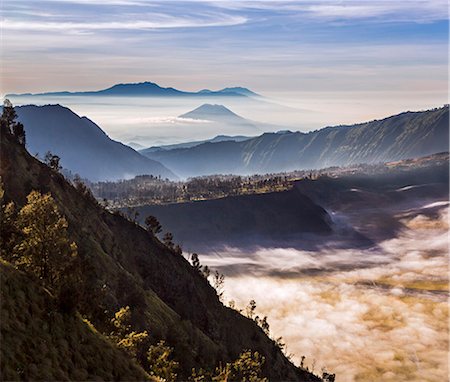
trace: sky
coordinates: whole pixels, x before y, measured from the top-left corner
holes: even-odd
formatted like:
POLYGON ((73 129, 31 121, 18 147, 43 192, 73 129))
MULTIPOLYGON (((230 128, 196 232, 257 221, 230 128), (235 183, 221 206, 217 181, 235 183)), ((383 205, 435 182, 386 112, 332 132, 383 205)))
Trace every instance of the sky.
POLYGON ((229 86, 244 86, 266 96, 282 99, 291 106, 330 113, 329 121, 343 122, 386 115, 406 109, 424 109, 448 103, 448 6, 446 0, 310 0, 288 1, 243 0, 191 1, 100 0, 0 0, 2 44, 0 94, 68 90, 92 90, 105 88, 117 83, 150 81, 184 90, 217 89, 229 86), (351 117, 351 109, 358 108, 359 103, 362 111, 351 117), (348 110, 346 116, 340 116, 341 110, 348 110))

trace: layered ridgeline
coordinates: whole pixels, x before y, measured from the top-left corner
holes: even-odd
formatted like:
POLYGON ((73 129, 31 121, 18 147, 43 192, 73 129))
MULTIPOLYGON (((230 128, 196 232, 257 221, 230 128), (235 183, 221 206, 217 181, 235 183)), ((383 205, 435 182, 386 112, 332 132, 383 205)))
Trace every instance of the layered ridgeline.
POLYGON ((82 177, 92 180, 115 180, 133 177, 137 175, 147 174, 166 178, 175 179, 176 175, 160 163, 143 156, 131 148, 119 142, 110 139, 102 129, 87 117, 80 117, 69 109, 59 105, 53 105, 39 106, 29 105, 14 108, 18 115, 18 120, 25 125, 27 148, 34 156, 37 152, 42 159, 48 150, 60 157, 62 167, 69 170, 74 174, 78 174, 82 177))
POLYGON ((154 146, 146 148, 133 142, 128 143, 128 145, 143 154, 149 153, 162 150, 170 150, 180 148, 190 148, 205 143, 210 142, 210 143, 230 141, 235 141, 239 142, 247 140, 253 137, 248 136, 240 135, 218 135, 213 138, 205 140, 184 142, 177 144, 171 144, 158 146, 154 146))
MULTIPOLYGON (((2 379, 47 380, 69 379, 76 380, 143 380, 153 370, 162 370, 158 363, 165 365, 169 359, 179 362, 176 372, 178 380, 187 380, 192 373, 192 368, 212 370, 217 366, 236 359, 246 349, 257 352, 265 358, 261 373, 273 381, 320 381, 316 376, 295 367, 283 354, 278 343, 267 336, 268 328, 258 326, 254 319, 244 317, 238 311, 226 307, 220 302, 218 294, 197 267, 192 266, 174 247, 164 245, 145 229, 117 214, 111 214, 98 204, 82 184, 71 185, 60 174, 34 158, 2 128, 0 172, 3 183, 5 202, 13 201, 17 211, 26 204, 26 213, 34 212, 27 197, 32 190, 51 194, 60 213, 66 217, 68 225, 68 242, 76 242, 78 255, 79 279, 76 284, 78 299, 75 312, 62 308, 66 305, 56 301, 54 289, 44 289, 41 279, 21 270, 31 259, 18 263, 19 270, 7 264, 1 266, 2 294, 1 328, 2 344, 12 345, 1 347, 2 379), (114 341, 104 336, 112 331, 124 339, 116 343, 127 350, 134 341, 141 339, 145 348, 132 354, 114 347, 114 341), (173 350, 172 354, 165 347, 157 345, 161 339, 173 350), (125 326, 121 324, 126 312, 129 322, 125 326), (116 317, 111 327, 111 320, 117 311, 116 317), (154 349, 147 354, 145 349, 154 349)), ((2 223, 2 243, 19 239, 2 223)), ((231 368, 233 372, 255 362, 248 360, 231 368)), ((53 228, 45 226, 33 226, 33 230, 46 230, 53 228)), ((24 247, 16 246, 13 253, 20 252, 24 247)), ((62 221, 61 230, 66 230, 62 221)), ((167 380, 173 379, 170 373, 167 380)))
POLYGON ((14 98, 23 96, 27 97, 34 96, 50 96, 54 97, 75 96, 133 96, 168 97, 192 97, 198 96, 203 97, 207 96, 234 97, 260 97, 258 94, 244 87, 229 87, 214 91, 215 90, 204 89, 197 92, 192 92, 179 90, 172 87, 162 87, 155 83, 146 81, 147 82, 117 84, 105 89, 92 91, 69 92, 71 91, 52 92, 32 94, 31 93, 19 94, 9 94, 5 96, 8 98, 14 98))
POLYGON ((329 127, 309 133, 293 132, 266 133, 260 136, 240 142, 227 141, 214 143, 209 142, 192 147, 153 152, 143 151, 145 155, 166 165, 179 175, 185 177, 222 173, 244 174, 289 171, 299 169, 315 169, 333 166, 345 166, 360 163, 375 163, 392 161, 416 157, 447 151, 449 146, 449 108, 446 106, 442 108, 420 112, 407 112, 384 119, 356 125, 329 127))

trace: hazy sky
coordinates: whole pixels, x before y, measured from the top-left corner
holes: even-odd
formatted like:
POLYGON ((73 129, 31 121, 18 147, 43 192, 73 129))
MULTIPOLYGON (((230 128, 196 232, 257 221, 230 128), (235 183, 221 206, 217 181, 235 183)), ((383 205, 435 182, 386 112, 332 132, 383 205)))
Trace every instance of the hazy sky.
POLYGON ((448 14, 447 0, 375 0, 225 1, 65 0, 2 0, 2 66, 1 93, 99 89, 121 82, 153 81, 163 86, 171 86, 186 90, 242 85, 269 96, 288 94, 294 105, 299 100, 348 100, 348 105, 366 98, 382 114, 401 109, 409 105, 413 108, 437 106, 447 102, 448 14))

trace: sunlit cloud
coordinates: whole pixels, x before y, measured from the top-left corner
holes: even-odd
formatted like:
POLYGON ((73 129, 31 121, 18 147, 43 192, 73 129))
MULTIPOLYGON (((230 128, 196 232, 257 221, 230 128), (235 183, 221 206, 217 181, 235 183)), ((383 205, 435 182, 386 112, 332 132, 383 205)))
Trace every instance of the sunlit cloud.
POLYGON ((323 366, 337 374, 337 380, 344 382, 369 381, 398 382, 446 381, 449 371, 448 352, 448 298, 449 286, 448 263, 448 201, 443 201, 433 205, 444 207, 437 218, 420 215, 403 219, 406 228, 397 237, 380 243, 378 252, 370 252, 325 249, 316 253, 290 249, 263 249, 250 253, 232 249, 215 257, 210 254, 201 257, 201 262, 226 273, 230 266, 244 271, 231 273, 225 279, 226 300, 234 300, 238 308, 244 308, 252 298, 256 300, 256 313, 261 317, 267 314, 273 338, 283 336, 288 352, 294 354, 293 359, 299 364, 302 355, 306 356, 305 365, 319 373, 323 366), (322 270, 313 274, 305 272, 312 268, 322 270))

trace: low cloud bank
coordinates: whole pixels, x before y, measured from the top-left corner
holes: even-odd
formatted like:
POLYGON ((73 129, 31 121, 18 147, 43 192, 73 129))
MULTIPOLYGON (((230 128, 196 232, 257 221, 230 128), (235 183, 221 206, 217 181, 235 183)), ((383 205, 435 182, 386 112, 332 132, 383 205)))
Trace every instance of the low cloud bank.
POLYGON ((226 300, 234 299, 238 308, 244 308, 252 298, 257 302, 257 315, 268 315, 272 337, 283 336, 288 352, 294 354, 293 361, 299 364, 302 355, 306 356, 306 365, 318 372, 324 367, 336 374, 339 382, 370 381, 431 381, 442 381, 448 378, 448 268, 449 254, 448 217, 448 206, 442 208, 437 216, 416 215, 404 217, 402 221, 406 228, 395 238, 379 243, 375 251, 328 249, 312 252, 291 249, 267 248, 248 253, 233 249, 201 257, 202 262, 226 274, 226 300))

